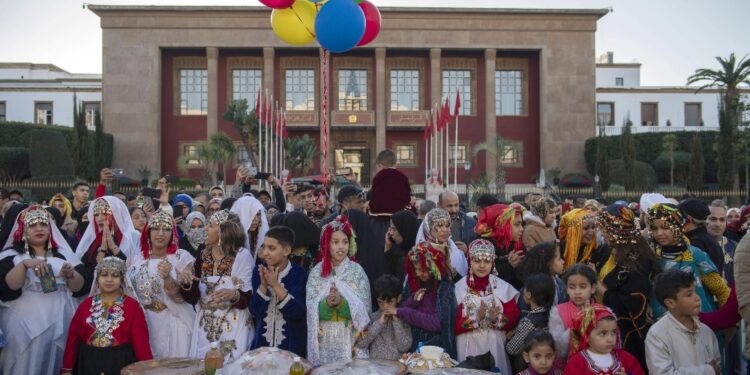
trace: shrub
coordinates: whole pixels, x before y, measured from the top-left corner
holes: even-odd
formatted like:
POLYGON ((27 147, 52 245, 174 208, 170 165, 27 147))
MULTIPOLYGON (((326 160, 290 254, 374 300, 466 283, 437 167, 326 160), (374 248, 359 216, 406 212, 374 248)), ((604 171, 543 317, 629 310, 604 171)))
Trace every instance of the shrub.
POLYGON ((29 164, 29 149, 21 147, 0 147, 0 179, 3 181, 19 181, 29 177, 31 174, 29 164))
MULTIPOLYGON (((653 167, 647 163, 636 161, 634 164, 634 174, 639 177, 636 180, 634 189, 644 191, 653 190, 657 183, 657 177, 653 167)), ((610 160, 609 165, 612 184, 623 185, 626 179, 624 162, 620 159, 618 160, 610 160)))
MULTIPOLYGON (((674 183, 677 185, 684 185, 687 180, 687 176, 691 155, 689 152, 681 151, 674 151, 674 183)), ((656 172, 658 182, 663 183, 669 183, 670 176, 670 162, 669 157, 666 152, 662 152, 657 159, 653 161, 653 166, 656 172)))
POLYGON ((73 177, 74 173, 73 164, 64 138, 61 133, 48 130, 32 130, 30 138, 30 144, 29 163, 32 176, 37 177, 43 176, 48 177, 73 177))

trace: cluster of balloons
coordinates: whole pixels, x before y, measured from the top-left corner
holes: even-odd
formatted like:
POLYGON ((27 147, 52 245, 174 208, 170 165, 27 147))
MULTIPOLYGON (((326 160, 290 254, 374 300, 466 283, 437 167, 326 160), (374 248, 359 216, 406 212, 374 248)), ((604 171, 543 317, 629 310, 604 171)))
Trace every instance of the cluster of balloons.
POLYGON ((331 52, 336 53, 345 52, 357 46, 362 46, 371 42, 378 35, 381 25, 381 16, 377 7, 367 0, 258 0, 263 4, 272 8, 271 19, 272 29, 279 38, 290 45, 307 45, 317 38, 320 45, 331 52))

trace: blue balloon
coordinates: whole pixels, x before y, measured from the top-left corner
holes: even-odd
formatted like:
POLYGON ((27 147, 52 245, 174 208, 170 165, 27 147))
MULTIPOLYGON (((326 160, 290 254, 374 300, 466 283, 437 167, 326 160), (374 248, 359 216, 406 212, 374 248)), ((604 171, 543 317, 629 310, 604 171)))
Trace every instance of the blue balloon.
POLYGON ((318 41, 322 47, 334 53, 343 53, 355 47, 364 35, 365 29, 365 18, 364 13, 360 7, 352 0, 329 0, 326 4, 322 6, 316 17, 315 24, 315 29, 318 41))

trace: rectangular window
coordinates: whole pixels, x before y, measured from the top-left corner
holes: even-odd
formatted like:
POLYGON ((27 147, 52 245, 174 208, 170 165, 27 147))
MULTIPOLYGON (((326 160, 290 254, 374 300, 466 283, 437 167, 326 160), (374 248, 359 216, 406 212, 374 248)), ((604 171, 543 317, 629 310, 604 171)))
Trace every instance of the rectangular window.
POLYGON ((460 115, 472 115, 472 94, 471 90, 472 84, 472 70, 443 70, 442 75, 442 87, 443 91, 442 96, 443 103, 447 97, 450 104, 451 113, 453 113, 457 91, 460 92, 461 106, 459 110, 460 115))
POLYGON ((420 75, 419 70, 407 70, 395 69, 390 72, 391 95, 390 98, 390 111, 418 111, 420 108, 420 75))
POLYGON ((285 109, 289 111, 315 111, 315 92, 316 86, 314 69, 287 69, 285 72, 285 109))
POLYGON ((2 122, 6 121, 6 103, 4 102, 0 102, 0 122, 2 122))
POLYGON ((208 93, 207 86, 207 69, 180 69, 180 115, 207 115, 208 93))
POLYGON ((342 69, 338 71, 338 110, 343 111, 366 111, 368 107, 367 90, 368 77, 367 76, 367 70, 342 69))
POLYGON ((496 115, 501 116, 518 116, 523 114, 523 94, 522 89, 523 71, 519 70, 500 70, 495 72, 495 93, 496 115))
POLYGON ((457 162, 461 168, 466 159, 467 146, 459 144, 460 145, 450 145, 450 155, 449 161, 450 165, 454 165, 457 162))
POLYGON ((415 145, 411 144, 405 144, 403 145, 396 145, 396 150, 397 164, 400 166, 415 165, 417 164, 416 157, 416 149, 415 145))
POLYGON ((503 152, 502 156, 501 161, 503 165, 521 165, 521 148, 519 143, 509 143, 503 145, 503 152))
POLYGON ((701 126, 702 118, 702 112, 701 103, 684 103, 685 126, 701 126))
POLYGON ((262 78, 262 71, 259 69, 232 69, 232 101, 238 101, 244 99, 247 101, 249 108, 253 109, 257 99, 258 91, 260 90, 262 78))
POLYGON ((601 124, 602 125, 610 126, 614 126, 614 103, 603 103, 599 102, 601 103, 597 103, 597 125, 601 124))
POLYGON ((35 123, 40 124, 46 124, 50 125, 53 124, 53 102, 35 102, 35 123))
POLYGON ((245 145, 238 145, 236 154, 237 158, 237 164, 243 163, 244 162, 250 159, 248 151, 245 145))
POLYGON ((622 77, 616 77, 615 80, 615 85, 618 86, 624 86, 624 78, 622 77))
POLYGON ((197 151, 198 147, 195 145, 184 145, 183 148, 183 155, 185 162, 185 164, 189 166, 200 165, 200 161, 197 157, 197 151))
POLYGON ((641 103, 641 126, 658 126, 658 103, 641 103))
POLYGON ((85 102, 83 105, 85 116, 85 120, 87 128, 91 130, 95 130, 95 122, 96 114, 100 112, 100 102, 85 102))

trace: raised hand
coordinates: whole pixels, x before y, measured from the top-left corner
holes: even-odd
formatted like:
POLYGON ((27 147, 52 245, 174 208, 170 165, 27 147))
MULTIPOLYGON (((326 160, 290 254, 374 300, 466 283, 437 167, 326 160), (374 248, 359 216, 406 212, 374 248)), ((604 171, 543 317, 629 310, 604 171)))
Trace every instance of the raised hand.
POLYGON ((159 275, 162 279, 166 279, 170 277, 170 271, 172 270, 172 266, 168 261, 164 260, 158 264, 157 269, 159 275))

